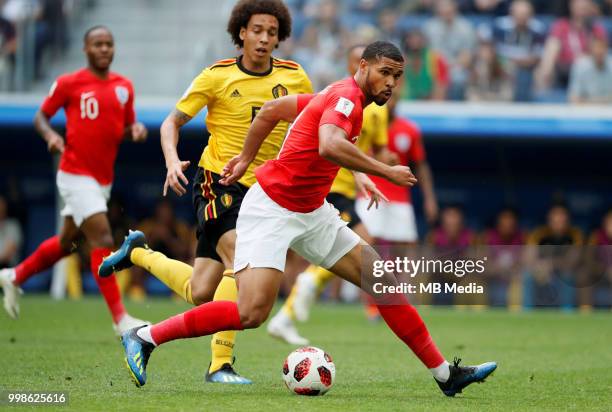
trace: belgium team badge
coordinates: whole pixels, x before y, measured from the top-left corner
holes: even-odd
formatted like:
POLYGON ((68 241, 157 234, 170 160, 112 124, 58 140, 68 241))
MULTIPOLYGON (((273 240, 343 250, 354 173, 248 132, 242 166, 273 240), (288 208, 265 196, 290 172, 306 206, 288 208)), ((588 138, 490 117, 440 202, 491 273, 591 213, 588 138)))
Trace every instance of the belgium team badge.
POLYGON ((233 199, 231 195, 227 193, 226 193, 221 196, 220 200, 222 204, 225 208, 229 208, 231 206, 233 199))
POLYGON ((272 90, 272 93, 275 99, 276 98, 282 97, 288 95, 288 89, 281 84, 277 84, 272 90))

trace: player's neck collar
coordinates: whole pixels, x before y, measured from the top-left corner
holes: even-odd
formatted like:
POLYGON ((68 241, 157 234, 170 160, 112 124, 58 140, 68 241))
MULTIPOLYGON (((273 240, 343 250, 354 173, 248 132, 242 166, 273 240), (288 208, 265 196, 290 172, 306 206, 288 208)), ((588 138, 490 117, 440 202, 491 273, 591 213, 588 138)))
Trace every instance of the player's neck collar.
POLYGON ((244 67, 242 63, 242 61, 243 55, 241 55, 236 58, 238 68, 243 72, 248 75, 261 77, 269 75, 272 72, 273 68, 273 60, 271 56, 270 60, 270 65, 269 69, 264 72, 255 72, 251 71, 244 67))

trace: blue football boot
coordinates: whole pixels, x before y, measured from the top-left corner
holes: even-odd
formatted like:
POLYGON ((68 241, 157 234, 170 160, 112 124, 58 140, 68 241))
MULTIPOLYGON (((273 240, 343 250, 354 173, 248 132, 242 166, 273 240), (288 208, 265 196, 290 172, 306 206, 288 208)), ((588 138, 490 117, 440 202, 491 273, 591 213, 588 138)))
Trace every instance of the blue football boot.
MULTIPOLYGON (((209 372, 210 366, 205 375, 205 381, 213 383, 236 384, 252 384, 252 381, 238 374, 233 368, 232 364, 224 363, 221 368, 211 373, 209 372)), ((234 360, 235 363, 235 357, 234 360)))
POLYGON ((132 231, 130 230, 128 235, 125 238, 120 248, 105 258, 99 267, 98 272, 101 277, 107 277, 116 272, 126 269, 134 265, 131 261, 130 256, 133 249, 138 247, 147 248, 145 235, 140 230, 132 231))
POLYGON ((132 380, 138 388, 146 384, 146 368, 151 353, 155 347, 154 345, 145 341, 138 336, 136 332, 143 326, 129 330, 123 334, 121 339, 125 352, 125 363, 130 373, 132 380))
POLYGON ((458 366, 462 359, 455 358, 452 365, 449 366, 450 370, 450 376, 448 380, 443 383, 436 380, 440 388, 446 396, 453 397, 458 393, 461 393, 464 388, 475 382, 482 382, 492 373, 496 370, 497 366, 496 362, 488 362, 474 366, 458 366))

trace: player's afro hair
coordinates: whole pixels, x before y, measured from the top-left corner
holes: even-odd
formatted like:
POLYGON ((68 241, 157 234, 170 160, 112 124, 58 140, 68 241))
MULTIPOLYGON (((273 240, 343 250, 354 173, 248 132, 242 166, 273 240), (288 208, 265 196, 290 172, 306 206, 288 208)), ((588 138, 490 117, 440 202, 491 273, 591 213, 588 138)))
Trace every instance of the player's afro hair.
POLYGON ((369 62, 385 57, 395 61, 403 63, 404 59, 399 49, 393 44, 389 42, 385 41, 376 41, 369 44, 365 49, 361 58, 369 62))
POLYGON ((291 32, 292 22, 290 13, 286 5, 280 0, 240 0, 234 7, 231 13, 227 28, 228 33, 231 35, 233 43, 239 47, 243 47, 243 42, 240 38, 240 31, 242 27, 246 28, 252 15, 259 14, 265 14, 275 16, 279 23, 278 36, 280 43, 290 36, 291 32))

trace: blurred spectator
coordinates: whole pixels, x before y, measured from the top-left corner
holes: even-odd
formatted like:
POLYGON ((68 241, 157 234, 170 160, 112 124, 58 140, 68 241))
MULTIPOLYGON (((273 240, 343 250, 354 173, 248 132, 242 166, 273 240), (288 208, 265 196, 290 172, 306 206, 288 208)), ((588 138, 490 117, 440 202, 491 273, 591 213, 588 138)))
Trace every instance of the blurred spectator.
POLYGON ((503 306, 507 305, 514 308, 518 307, 520 303, 520 284, 522 264, 522 246, 525 242, 525 235, 519 226, 518 213, 513 208, 504 208, 498 213, 494 227, 484 232, 483 237, 483 243, 486 247, 487 264, 486 269, 489 303, 494 306, 503 306))
MULTIPOLYGON (((431 256, 428 258, 444 261, 457 261, 467 259, 469 252, 469 247, 473 245, 475 240, 475 236, 473 231, 465 226, 464 215, 463 209, 457 205, 453 205, 443 208, 440 214, 440 221, 439 226, 432 230, 426 237, 426 243, 432 248, 430 252, 431 256)), ((441 293, 431 297, 433 304, 468 304, 483 303, 472 296, 466 295, 459 295, 455 296, 449 293, 441 293)), ((448 284, 455 283, 463 283, 463 279, 445 271, 441 273, 435 273, 429 274, 432 281, 439 282, 441 281, 448 284)))
POLYGON ((497 215, 495 225, 493 228, 486 231, 483 236, 483 242, 487 245, 523 245, 525 242, 525 235, 519 225, 517 210, 508 207, 501 210, 497 215))
POLYGON ((601 104, 612 103, 612 58, 608 54, 608 47, 606 39, 595 38, 590 39, 590 54, 580 57, 573 65, 570 78, 569 91, 569 98, 570 102, 575 104, 584 103, 596 103, 601 104))
POLYGON ((401 34, 397 26, 398 20, 398 15, 397 11, 389 8, 383 10, 380 14, 378 18, 378 27, 380 31, 380 39, 388 41, 393 43, 397 46, 401 46, 401 34))
POLYGON ((561 204, 555 204, 549 210, 547 216, 547 224, 533 231, 528 238, 527 266, 523 284, 523 303, 525 307, 559 305, 564 309, 571 309, 575 306, 576 290, 576 270, 581 251, 577 246, 583 245, 583 236, 581 231, 571 225, 571 218, 568 208, 561 204))
POLYGON ((414 14, 429 14, 433 13, 435 4, 437 0, 393 0, 389 2, 389 6, 396 10, 399 15, 414 14))
POLYGON ((22 243, 22 233, 21 228, 17 220, 8 217, 8 205, 6 199, 2 196, 0 196, 0 268, 13 267, 18 263, 20 250, 22 243))
POLYGON ((449 252, 455 252, 462 249, 465 249, 473 244, 475 239, 474 232, 465 226, 464 217, 464 213, 461 207, 457 205, 444 207, 440 215, 440 222, 439 226, 429 233, 427 237, 427 242, 440 250, 445 250, 449 252))
POLYGON ((502 17, 495 20, 492 30, 492 36, 497 46, 498 54, 504 59, 504 63, 507 73, 512 76, 514 83, 513 100, 519 102, 527 102, 532 100, 533 80, 533 72, 540 59, 546 34, 545 27, 541 22, 533 18, 533 8, 529 0, 514 0, 511 5, 510 16, 502 17))
POLYGON ((509 8, 510 0, 470 0, 467 5, 467 9, 462 9, 467 13, 482 14, 494 16, 502 16, 507 14, 509 8))
POLYGON ((48 41, 50 46, 53 46, 55 53, 62 53, 68 45, 69 41, 67 23, 67 8, 70 8, 65 4, 65 0, 42 0, 42 9, 40 23, 45 25, 45 31, 47 34, 48 41))
POLYGON ((422 32, 418 30, 414 30, 405 34, 403 43, 403 47, 406 59, 402 93, 402 99, 411 100, 443 100, 446 98, 449 82, 449 70, 445 60, 439 53, 427 47, 426 40, 422 32))
POLYGON ((611 16, 612 14, 612 0, 596 0, 595 2, 598 8, 600 14, 607 16, 611 16))
POLYGON ((68 37, 66 30, 66 25, 64 0, 7 0, 2 9, 2 15, 16 25, 23 24, 34 23, 34 76, 39 79, 44 76, 42 70, 43 66, 42 62, 45 52, 49 46, 56 46, 60 52, 67 45, 68 37))
POLYGON ((14 23, 25 20, 37 15, 40 11, 40 2, 37 0, 5 0, 2 9, 2 16, 14 23))
POLYGON ((471 101, 509 101, 512 97, 512 84, 501 63, 497 55, 494 43, 486 41, 480 41, 476 55, 472 65, 467 93, 467 99, 471 101))
POLYGON ((597 10, 592 0, 570 0, 569 7, 569 16, 558 19, 553 25, 545 45, 541 63, 537 70, 538 85, 542 89, 546 89, 552 86, 565 89, 568 85, 570 71, 573 63, 582 55, 587 52, 590 40, 594 37, 604 39, 608 36, 604 27, 599 23, 595 21, 597 10))
POLYGON ((587 249, 587 265, 588 271, 585 275, 585 281, 580 286, 580 301, 582 308, 589 308, 593 306, 609 306, 612 301, 612 207, 603 216, 601 226, 592 233, 589 239, 589 246, 587 249))
POLYGON ((0 16, 0 91, 5 91, 9 89, 10 84, 10 80, 12 76, 12 68, 17 47, 17 41, 15 27, 10 21, 0 16))
POLYGON ((386 6, 387 0, 352 0, 354 10, 359 12, 375 14, 379 12, 382 8, 386 6))
MULTIPOLYGON (((191 231, 188 225, 176 218, 173 206, 170 200, 164 198, 157 203, 153 216, 142 221, 138 227, 145 235, 147 239, 147 243, 151 249, 162 253, 172 259, 183 261, 188 261, 190 257, 191 231)), ((128 292, 131 297, 137 299, 144 296, 144 287, 146 274, 143 269, 134 267, 132 274, 132 281, 128 292)))
POLYGON ((601 226, 592 233, 589 239, 589 244, 593 245, 604 246, 612 246, 612 208, 610 208, 603 217, 601 222, 601 226))
POLYGON ((311 79, 315 90, 320 90, 343 76, 343 71, 344 51, 348 42, 348 35, 340 23, 337 3, 333 0, 322 0, 318 6, 316 14, 309 25, 305 28, 304 33, 292 56, 302 64, 311 79))
POLYGON ((448 96, 451 100, 462 100, 465 95, 465 91, 469 78, 469 71, 476 43, 476 33, 470 22, 458 15, 457 6, 455 0, 438 0, 436 7, 436 16, 426 23, 424 30, 431 48, 442 53, 450 67, 450 86, 448 96))

